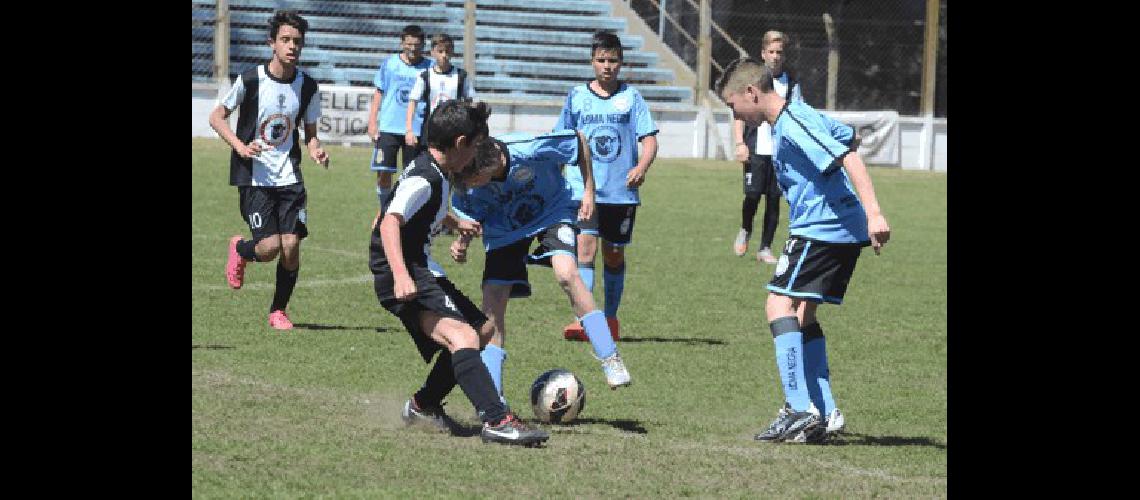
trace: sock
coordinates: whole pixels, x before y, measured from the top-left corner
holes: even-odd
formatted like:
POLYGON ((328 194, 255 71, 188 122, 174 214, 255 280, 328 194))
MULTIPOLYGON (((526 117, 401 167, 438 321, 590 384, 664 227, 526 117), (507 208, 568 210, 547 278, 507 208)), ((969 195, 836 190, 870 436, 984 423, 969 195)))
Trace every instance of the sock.
POLYGON ((384 206, 384 201, 392 189, 390 188, 384 188, 377 185, 376 190, 377 198, 382 210, 383 210, 384 206))
POLYGON ((241 239, 236 245, 236 252, 244 259, 250 261, 259 261, 258 257, 255 251, 256 244, 256 240, 249 240, 241 239))
POLYGON ((617 350, 616 345, 612 339, 609 328, 602 311, 594 310, 581 317, 580 321, 591 344, 594 350, 595 355, 600 359, 604 359, 614 354, 617 350))
POLYGON ((616 318, 618 308, 620 304, 624 288, 625 270, 625 263, 623 262, 619 267, 615 268, 604 266, 603 278, 604 282, 605 316, 607 317, 616 318))
POLYGON ((807 388, 803 363, 803 343, 798 320, 794 315, 777 319, 769 324, 774 338, 776 361, 787 402, 796 412, 807 411, 811 402, 807 388))
POLYGON ((742 204, 742 223, 741 228, 745 230, 748 233, 752 233, 753 229, 753 220, 758 208, 759 202, 759 197, 754 197, 746 196, 742 204))
POLYGON ((502 375, 502 367, 506 357, 506 351, 496 345, 488 343, 484 348, 480 355, 482 362, 486 367, 491 377, 501 402, 506 405, 505 397, 503 396, 502 375))
POLYGON ((580 276, 588 291, 593 292, 594 288, 594 282, 595 268, 593 263, 587 264, 578 263, 578 271, 580 276))
POLYGON ((426 406, 439 406, 444 398, 454 387, 456 383, 451 354, 444 349, 439 355, 423 386, 414 394, 417 403, 422 408, 426 406))
POLYGON ((483 364, 478 349, 464 348, 453 352, 451 358, 455 379, 480 416, 481 420, 486 423, 496 423, 502 420, 506 415, 506 409, 495 393, 494 383, 486 368, 483 364))
POLYGON ((813 323, 802 328, 804 348, 805 373, 808 388, 811 399, 825 417, 835 408, 835 404, 830 387, 828 362, 826 351, 826 341, 819 323, 813 323))
POLYGON ((284 310, 290 299, 294 289, 299 273, 299 267, 291 271, 285 268, 279 259, 276 274, 276 283, 273 301, 270 308, 270 312, 277 310, 284 310))

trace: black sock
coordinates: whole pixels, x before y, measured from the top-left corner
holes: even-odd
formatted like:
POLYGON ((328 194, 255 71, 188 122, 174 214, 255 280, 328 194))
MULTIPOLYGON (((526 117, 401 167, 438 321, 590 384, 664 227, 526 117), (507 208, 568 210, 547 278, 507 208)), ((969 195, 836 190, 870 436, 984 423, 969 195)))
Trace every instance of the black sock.
POLYGON ((753 220, 758 208, 759 202, 759 197, 746 196, 742 204, 742 223, 741 228, 751 234, 753 230, 753 220))
POLYGON ((422 407, 439 407, 444 397, 454 388, 457 383, 451 354, 444 349, 438 356, 434 365, 421 389, 415 393, 416 403, 422 407))
POLYGON ((299 273, 299 267, 291 271, 284 268, 282 261, 279 259, 276 274, 276 283, 273 301, 270 308, 270 312, 277 310, 284 310, 290 299, 294 289, 299 273))
POLYGON ((465 348, 454 351, 451 358, 455 377, 460 387, 476 409, 484 423, 497 423, 506 416, 506 409, 500 400, 491 377, 486 367, 481 361, 479 350, 471 348, 465 348))
POLYGON ((779 205, 780 197, 769 194, 764 197, 766 197, 766 205, 764 214, 760 248, 770 248, 773 241, 778 222, 780 209, 779 205))
POLYGON ((244 259, 252 261, 259 261, 255 251, 256 244, 256 240, 248 240, 242 239, 236 245, 236 251, 244 259))

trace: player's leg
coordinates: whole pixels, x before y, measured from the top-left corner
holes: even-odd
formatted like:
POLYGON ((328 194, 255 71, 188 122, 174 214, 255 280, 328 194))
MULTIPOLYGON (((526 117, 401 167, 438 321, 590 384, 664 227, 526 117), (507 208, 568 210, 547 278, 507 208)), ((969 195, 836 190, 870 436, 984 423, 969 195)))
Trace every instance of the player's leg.
POLYGON ((370 169, 377 173, 376 193, 382 212, 385 207, 384 202, 391 191, 393 183, 392 178, 397 169, 397 154, 403 142, 403 138, 398 138, 396 134, 380 133, 372 157, 370 169))
POLYGON ((277 203, 275 211, 280 238, 281 257, 278 262, 274 295, 269 311, 269 322, 272 327, 281 330, 289 330, 294 326, 285 311, 294 290, 299 273, 300 259, 300 241, 308 235, 306 220, 307 193, 303 184, 297 184, 277 189, 277 203))
POLYGON ((617 314, 624 290, 626 266, 624 248, 630 244, 636 219, 637 205, 604 205, 599 207, 599 233, 605 241, 603 248, 604 271, 603 276, 605 290, 604 295, 604 308, 607 321, 616 338, 620 336, 620 325, 617 314))
POLYGON ((753 231, 753 222, 759 203, 759 193, 755 185, 753 171, 753 162, 750 161, 742 163, 744 175, 744 197, 741 212, 742 218, 741 227, 735 240, 733 248, 734 252, 737 256, 743 256, 747 251, 749 239, 753 231))
POLYGON ((484 282, 482 289, 482 312, 487 316, 488 320, 479 335, 484 338, 484 346, 481 353, 481 358, 491 377, 496 391, 504 405, 507 405, 503 389, 503 367, 508 353, 504 350, 505 330, 505 315, 512 287, 510 284, 493 284, 484 282))
MULTIPOLYGON (((577 272, 586 289, 592 294, 594 289, 595 267, 594 263, 597 251, 598 229, 598 205, 595 205, 595 210, 590 219, 578 221, 579 232, 576 238, 577 272)), ((575 320, 564 328, 564 338, 568 340, 574 340, 587 341, 586 335, 580 321, 575 320)))
POLYGON ((760 247, 757 253, 757 260, 774 265, 777 261, 770 250, 779 221, 780 201, 780 191, 775 178, 775 173, 770 156, 758 156, 755 167, 757 174, 753 176, 760 181, 757 194, 762 192, 765 199, 765 209, 764 213, 760 247))
POLYGON ((569 298, 574 311, 584 329, 584 333, 594 352, 595 357, 601 361, 603 372, 611 389, 630 385, 631 377, 619 353, 615 342, 616 338, 602 311, 598 310, 593 298, 593 294, 588 291, 577 272, 575 258, 568 254, 556 254, 551 256, 551 263, 557 282, 569 298))
POLYGON ((785 405, 765 430, 755 436, 757 440, 771 442, 817 442, 824 436, 822 417, 812 403, 808 392, 804 364, 802 333, 796 311, 801 300, 770 291, 765 305, 767 317, 775 345, 776 362, 785 398, 785 405))
POLYGON ((244 269, 249 262, 267 262, 276 258, 280 245, 276 217, 274 216, 275 204, 272 194, 272 188, 252 186, 239 186, 239 209, 251 232, 251 239, 244 239, 239 235, 235 235, 229 239, 225 272, 226 280, 233 289, 240 289, 244 281, 244 269))
POLYGON ((819 409, 827 425, 827 432, 836 432, 842 430, 845 425, 844 417, 837 407, 831 390, 830 377, 826 347, 826 339, 816 316, 816 311, 818 304, 808 301, 803 301, 797 311, 803 335, 804 351, 804 366, 807 385, 809 393, 814 405, 819 409))

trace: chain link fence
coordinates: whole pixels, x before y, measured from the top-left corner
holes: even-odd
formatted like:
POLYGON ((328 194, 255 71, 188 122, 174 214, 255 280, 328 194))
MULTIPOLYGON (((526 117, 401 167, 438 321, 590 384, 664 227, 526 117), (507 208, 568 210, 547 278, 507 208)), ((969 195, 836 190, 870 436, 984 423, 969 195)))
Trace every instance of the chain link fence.
MULTIPOLYGON (((914 0, 870 0, 861 2, 829 0, 762 1, 746 0, 716 0, 710 2, 712 12, 711 83, 719 78, 723 67, 741 55, 738 46, 759 61, 761 39, 765 31, 776 30, 786 33, 785 61, 799 76, 804 96, 808 103, 821 108, 827 107, 828 52, 833 47, 838 57, 834 110, 894 110, 903 115, 920 115, 925 14, 925 2, 914 0), (830 16, 830 28, 824 14, 830 16)), ((698 0, 629 0, 629 4, 655 31, 660 39, 692 68, 698 64, 699 4, 698 0)), ((935 117, 946 117, 946 0, 940 0, 940 6, 935 103, 935 117)))

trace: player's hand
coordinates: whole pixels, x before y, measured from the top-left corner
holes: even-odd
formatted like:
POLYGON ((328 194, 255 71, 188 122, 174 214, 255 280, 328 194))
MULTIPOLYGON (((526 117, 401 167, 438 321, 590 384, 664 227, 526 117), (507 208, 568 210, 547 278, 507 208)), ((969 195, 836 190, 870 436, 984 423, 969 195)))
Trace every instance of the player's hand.
POLYGON ((463 238, 458 238, 450 245, 450 252, 453 259, 458 263, 466 263, 468 244, 463 238))
POLYGON ((482 235, 482 229, 480 222, 463 219, 458 219, 456 230, 461 236, 469 238, 482 235))
POLYGON ((403 277, 396 277, 394 280, 394 292, 395 296, 398 301, 407 301, 413 299, 417 294, 417 289, 413 280, 408 275, 403 277))
POLYGON ((868 217, 868 231, 872 243, 872 247, 876 255, 880 255, 880 249, 890 240, 890 228, 884 216, 880 214, 868 217))
POLYGON ((367 134, 371 141, 375 144, 378 140, 378 127, 376 123, 370 121, 367 128, 367 134))
POLYGON ((627 175, 627 187, 632 188, 637 188, 644 182, 645 170, 647 169, 640 167, 634 167, 627 175))
POLYGON ((418 141, 417 137, 410 131, 405 134, 405 143, 410 146, 418 146, 418 141))
POLYGON ((263 146, 261 142, 255 139, 248 144, 242 144, 234 150, 243 158, 248 159, 252 157, 257 156, 263 151, 263 146))
POLYGON ((310 149, 309 153, 313 161, 321 165, 327 169, 329 165, 330 158, 327 152, 324 151, 322 147, 318 147, 314 149, 310 149))
POLYGON ((378 210, 377 214, 374 219, 371 226, 371 230, 375 230, 376 228, 380 223, 383 215, 382 211, 378 210))
POLYGON ((735 148, 735 159, 738 161, 744 162, 748 161, 750 152, 748 146, 745 144, 737 144, 735 148))
POLYGON ((595 209, 594 197, 588 194, 583 196, 578 212, 578 221, 584 221, 588 220, 593 216, 595 209))

